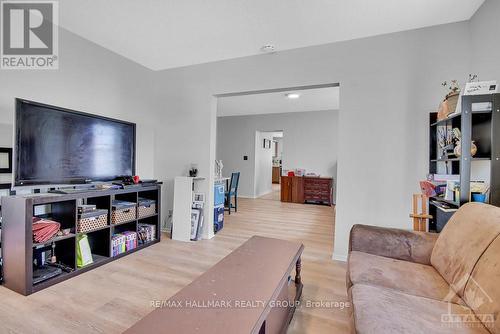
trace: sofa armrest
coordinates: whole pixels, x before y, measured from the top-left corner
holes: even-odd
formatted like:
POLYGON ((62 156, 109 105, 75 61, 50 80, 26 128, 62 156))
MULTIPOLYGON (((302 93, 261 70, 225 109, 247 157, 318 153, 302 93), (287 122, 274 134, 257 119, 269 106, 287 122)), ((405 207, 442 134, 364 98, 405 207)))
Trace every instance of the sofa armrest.
POLYGON ((351 230, 349 245, 349 252, 354 251, 358 251, 391 258, 429 265, 432 251, 438 236, 438 233, 416 232, 391 228, 386 228, 364 225, 354 225, 351 230))

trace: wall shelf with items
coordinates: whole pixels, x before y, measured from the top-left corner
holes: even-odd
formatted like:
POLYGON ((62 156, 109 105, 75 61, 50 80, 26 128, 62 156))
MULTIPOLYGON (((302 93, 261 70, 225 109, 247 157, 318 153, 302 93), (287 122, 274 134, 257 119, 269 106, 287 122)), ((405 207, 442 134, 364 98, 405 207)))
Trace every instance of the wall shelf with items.
POLYGON ((462 96, 461 110, 457 113, 444 120, 437 120, 437 113, 431 113, 429 120, 429 174, 433 176, 436 184, 440 180, 447 185, 447 191, 454 183, 455 191, 449 191, 443 195, 430 198, 429 214, 433 216, 429 224, 429 229, 440 232, 446 221, 442 222, 440 217, 445 212, 449 214, 462 205, 472 200, 471 184, 474 189, 479 185, 483 185, 482 189, 489 189, 486 198, 486 202, 500 207, 500 94, 462 96))

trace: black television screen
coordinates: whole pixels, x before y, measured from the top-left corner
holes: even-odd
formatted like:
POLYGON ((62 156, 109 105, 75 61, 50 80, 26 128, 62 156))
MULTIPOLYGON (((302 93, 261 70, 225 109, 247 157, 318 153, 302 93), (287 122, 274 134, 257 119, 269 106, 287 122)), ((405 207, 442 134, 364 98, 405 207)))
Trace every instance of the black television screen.
POLYGON ((91 181, 102 181, 111 180, 118 176, 135 174, 135 124, 61 108, 24 100, 16 99, 15 130, 15 162, 14 166, 15 186, 50 184, 79 184, 91 181))

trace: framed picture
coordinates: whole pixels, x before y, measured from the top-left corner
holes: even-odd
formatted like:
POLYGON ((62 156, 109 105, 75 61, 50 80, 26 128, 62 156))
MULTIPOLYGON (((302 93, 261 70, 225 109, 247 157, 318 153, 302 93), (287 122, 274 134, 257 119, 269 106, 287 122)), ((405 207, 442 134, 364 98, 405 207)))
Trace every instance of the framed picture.
POLYGON ((263 142, 263 148, 268 149, 272 148, 271 147, 271 140, 267 139, 264 139, 263 142))
POLYGON ((0 148, 0 173, 12 173, 12 148, 0 148))
POLYGON ((193 203, 197 203, 196 204, 200 203, 204 203, 205 201, 205 194, 203 193, 193 193, 193 203))
POLYGON ((190 234, 191 240, 196 240, 196 239, 198 232, 199 225, 201 212, 199 209, 192 209, 191 214, 191 236, 190 234))

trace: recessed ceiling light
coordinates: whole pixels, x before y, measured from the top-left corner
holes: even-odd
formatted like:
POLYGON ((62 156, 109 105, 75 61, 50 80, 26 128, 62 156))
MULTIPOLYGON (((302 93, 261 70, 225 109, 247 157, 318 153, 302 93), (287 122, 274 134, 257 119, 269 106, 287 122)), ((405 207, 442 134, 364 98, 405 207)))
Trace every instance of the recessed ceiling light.
POLYGON ((262 46, 260 50, 261 52, 266 53, 273 53, 277 50, 275 50, 275 46, 271 44, 267 44, 263 46, 262 46))
POLYGON ((300 96, 300 94, 296 93, 289 93, 285 94, 286 97, 290 99, 298 99, 300 96))

